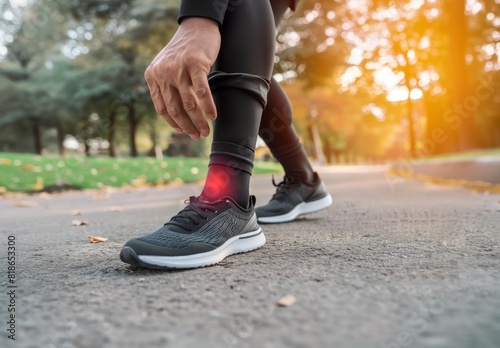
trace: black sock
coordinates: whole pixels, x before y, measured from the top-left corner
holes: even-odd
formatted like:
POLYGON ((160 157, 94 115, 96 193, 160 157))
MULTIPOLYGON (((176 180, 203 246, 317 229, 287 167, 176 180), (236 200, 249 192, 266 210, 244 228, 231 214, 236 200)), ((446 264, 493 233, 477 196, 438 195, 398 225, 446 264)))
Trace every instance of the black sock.
POLYGON ((250 174, 241 170, 218 164, 210 164, 204 188, 201 194, 202 199, 210 202, 218 200, 224 197, 230 197, 234 200, 241 206, 245 208, 248 204, 249 194, 249 190, 250 174))

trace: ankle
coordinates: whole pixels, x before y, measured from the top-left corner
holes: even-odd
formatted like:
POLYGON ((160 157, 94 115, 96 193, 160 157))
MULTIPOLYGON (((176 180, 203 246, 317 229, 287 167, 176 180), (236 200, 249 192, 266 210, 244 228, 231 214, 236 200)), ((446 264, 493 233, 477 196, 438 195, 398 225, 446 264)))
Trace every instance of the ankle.
POLYGON ((250 174, 240 170, 217 164, 215 165, 210 165, 205 185, 201 194, 201 199, 211 202, 218 200, 225 197, 229 197, 235 201, 239 205, 244 208, 248 207, 249 193, 249 188, 250 174))

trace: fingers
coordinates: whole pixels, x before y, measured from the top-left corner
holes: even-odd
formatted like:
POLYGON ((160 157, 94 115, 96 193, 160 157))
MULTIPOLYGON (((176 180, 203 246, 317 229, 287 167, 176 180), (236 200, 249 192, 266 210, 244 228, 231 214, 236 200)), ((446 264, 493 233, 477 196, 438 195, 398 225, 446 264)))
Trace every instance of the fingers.
POLYGON ((216 118, 216 108, 210 90, 206 74, 202 69, 190 74, 181 72, 177 74, 164 74, 169 69, 161 69, 156 65, 147 69, 145 75, 156 111, 166 120, 168 124, 178 132, 184 131, 193 139, 198 139, 201 135, 206 137, 210 134, 210 129, 206 116, 213 120, 216 118))
POLYGON ((178 133, 182 133, 181 127, 168 115, 167 111, 160 88, 152 76, 150 69, 147 69, 145 73, 145 78, 149 88, 151 96, 156 112, 161 115, 172 128, 178 133))
POLYGON ((185 109, 184 103, 178 90, 170 85, 166 90, 162 90, 162 94, 164 99, 164 103, 166 106, 166 112, 169 117, 187 134, 194 140, 197 140, 200 136, 200 132, 193 122, 190 116, 185 109))
POLYGON ((193 70, 190 77, 193 87, 193 91, 199 102, 202 111, 204 112, 205 116, 214 121, 216 117, 216 108, 210 89, 207 78, 207 74, 201 70, 193 70))
POLYGON ((184 85, 178 92, 182 101, 182 107, 184 111, 188 114, 192 122, 199 132, 202 135, 206 137, 209 134, 210 130, 208 123, 202 110, 195 94, 192 87, 184 85))
POLYGON ((178 133, 182 133, 183 131, 182 126, 181 128, 175 120, 168 114, 167 109, 163 100, 163 96, 162 96, 160 88, 156 84, 156 86, 152 91, 150 87, 151 95, 155 108, 156 112, 161 115, 170 126, 178 133))

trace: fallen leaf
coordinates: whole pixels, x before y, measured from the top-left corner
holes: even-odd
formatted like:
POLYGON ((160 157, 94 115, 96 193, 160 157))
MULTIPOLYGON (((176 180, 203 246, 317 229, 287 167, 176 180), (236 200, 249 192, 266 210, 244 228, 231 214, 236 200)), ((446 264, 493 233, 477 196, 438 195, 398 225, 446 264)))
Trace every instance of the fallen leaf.
POLYGON ((80 210, 73 210, 72 215, 76 216, 81 215, 84 213, 80 210))
POLYGON ((79 226, 88 225, 88 221, 84 220, 73 220, 72 223, 73 226, 79 226))
POLYGON ((27 164, 22 167, 21 168, 22 170, 29 171, 34 171, 35 166, 31 164, 27 164))
POLYGON ((93 198, 95 200, 105 200, 109 199, 110 196, 108 192, 99 192, 95 194, 93 198))
POLYGON ((0 165, 10 165, 12 164, 12 160, 5 158, 0 158, 0 165))
POLYGON ((39 191, 43 189, 44 187, 44 182, 42 177, 37 177, 36 180, 35 184, 32 185, 32 189, 36 191, 39 191))
POLYGON ((110 210, 110 211, 115 212, 122 212, 123 210, 123 208, 122 207, 114 206, 115 207, 111 207, 110 210))
POLYGON ((36 207, 38 204, 34 202, 26 201, 16 201, 11 204, 15 207, 36 207))
POLYGON ((95 243, 104 242, 108 240, 108 238, 94 236, 90 236, 89 234, 88 238, 90 243, 95 243))
POLYGON ((38 196, 39 198, 48 199, 46 200, 51 199, 52 199, 52 197, 49 193, 45 192, 41 192, 38 196))
POLYGON ((290 294, 288 294, 284 296, 277 300, 276 304, 281 307, 289 307, 295 304, 297 300, 295 296, 290 294))
POLYGON ((141 175, 137 178, 132 180, 130 184, 135 187, 139 187, 144 186, 147 184, 147 177, 145 175, 141 175))

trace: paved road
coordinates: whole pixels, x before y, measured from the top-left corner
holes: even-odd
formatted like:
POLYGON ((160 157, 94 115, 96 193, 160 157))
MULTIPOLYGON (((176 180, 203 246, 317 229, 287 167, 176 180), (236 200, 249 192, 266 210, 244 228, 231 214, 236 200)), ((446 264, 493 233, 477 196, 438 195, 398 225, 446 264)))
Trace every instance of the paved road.
POLYGON ((494 156, 484 156, 472 159, 450 159, 446 160, 440 159, 418 161, 412 162, 404 161, 395 165, 395 167, 407 170, 413 171, 418 174, 422 174, 434 177, 449 179, 461 179, 469 181, 481 181, 496 184, 500 184, 500 156, 496 155, 494 156))
MULTIPOLYGON (((130 237, 155 229, 181 208, 183 199, 200 191, 196 185, 111 193, 107 200, 95 200, 92 193, 67 193, 51 198, 29 198, 39 206, 30 208, 11 207, 12 199, 0 199, 1 228, 1 347, 318 347, 428 347, 479 348, 500 347, 500 196, 477 194, 467 190, 385 179, 380 168, 339 168, 320 170, 335 200, 334 205, 328 210, 289 224, 265 226, 267 245, 256 252, 230 257, 218 266, 196 270, 167 272, 130 269, 117 258, 120 247, 130 237), (7 303, 6 251, 7 235, 16 236, 17 258, 16 343, 6 339, 7 303), (274 302, 286 293, 297 297, 296 305, 284 308, 277 307, 274 302), (92 245, 86 240, 88 234, 109 237, 107 242, 92 245), (71 227, 73 218, 88 219, 89 226, 71 227), (72 209, 82 209, 85 215, 73 217, 72 209), (122 206, 123 212, 110 212, 112 206, 122 206)), ((251 189, 261 204, 272 194, 269 176, 256 176, 251 189)))

